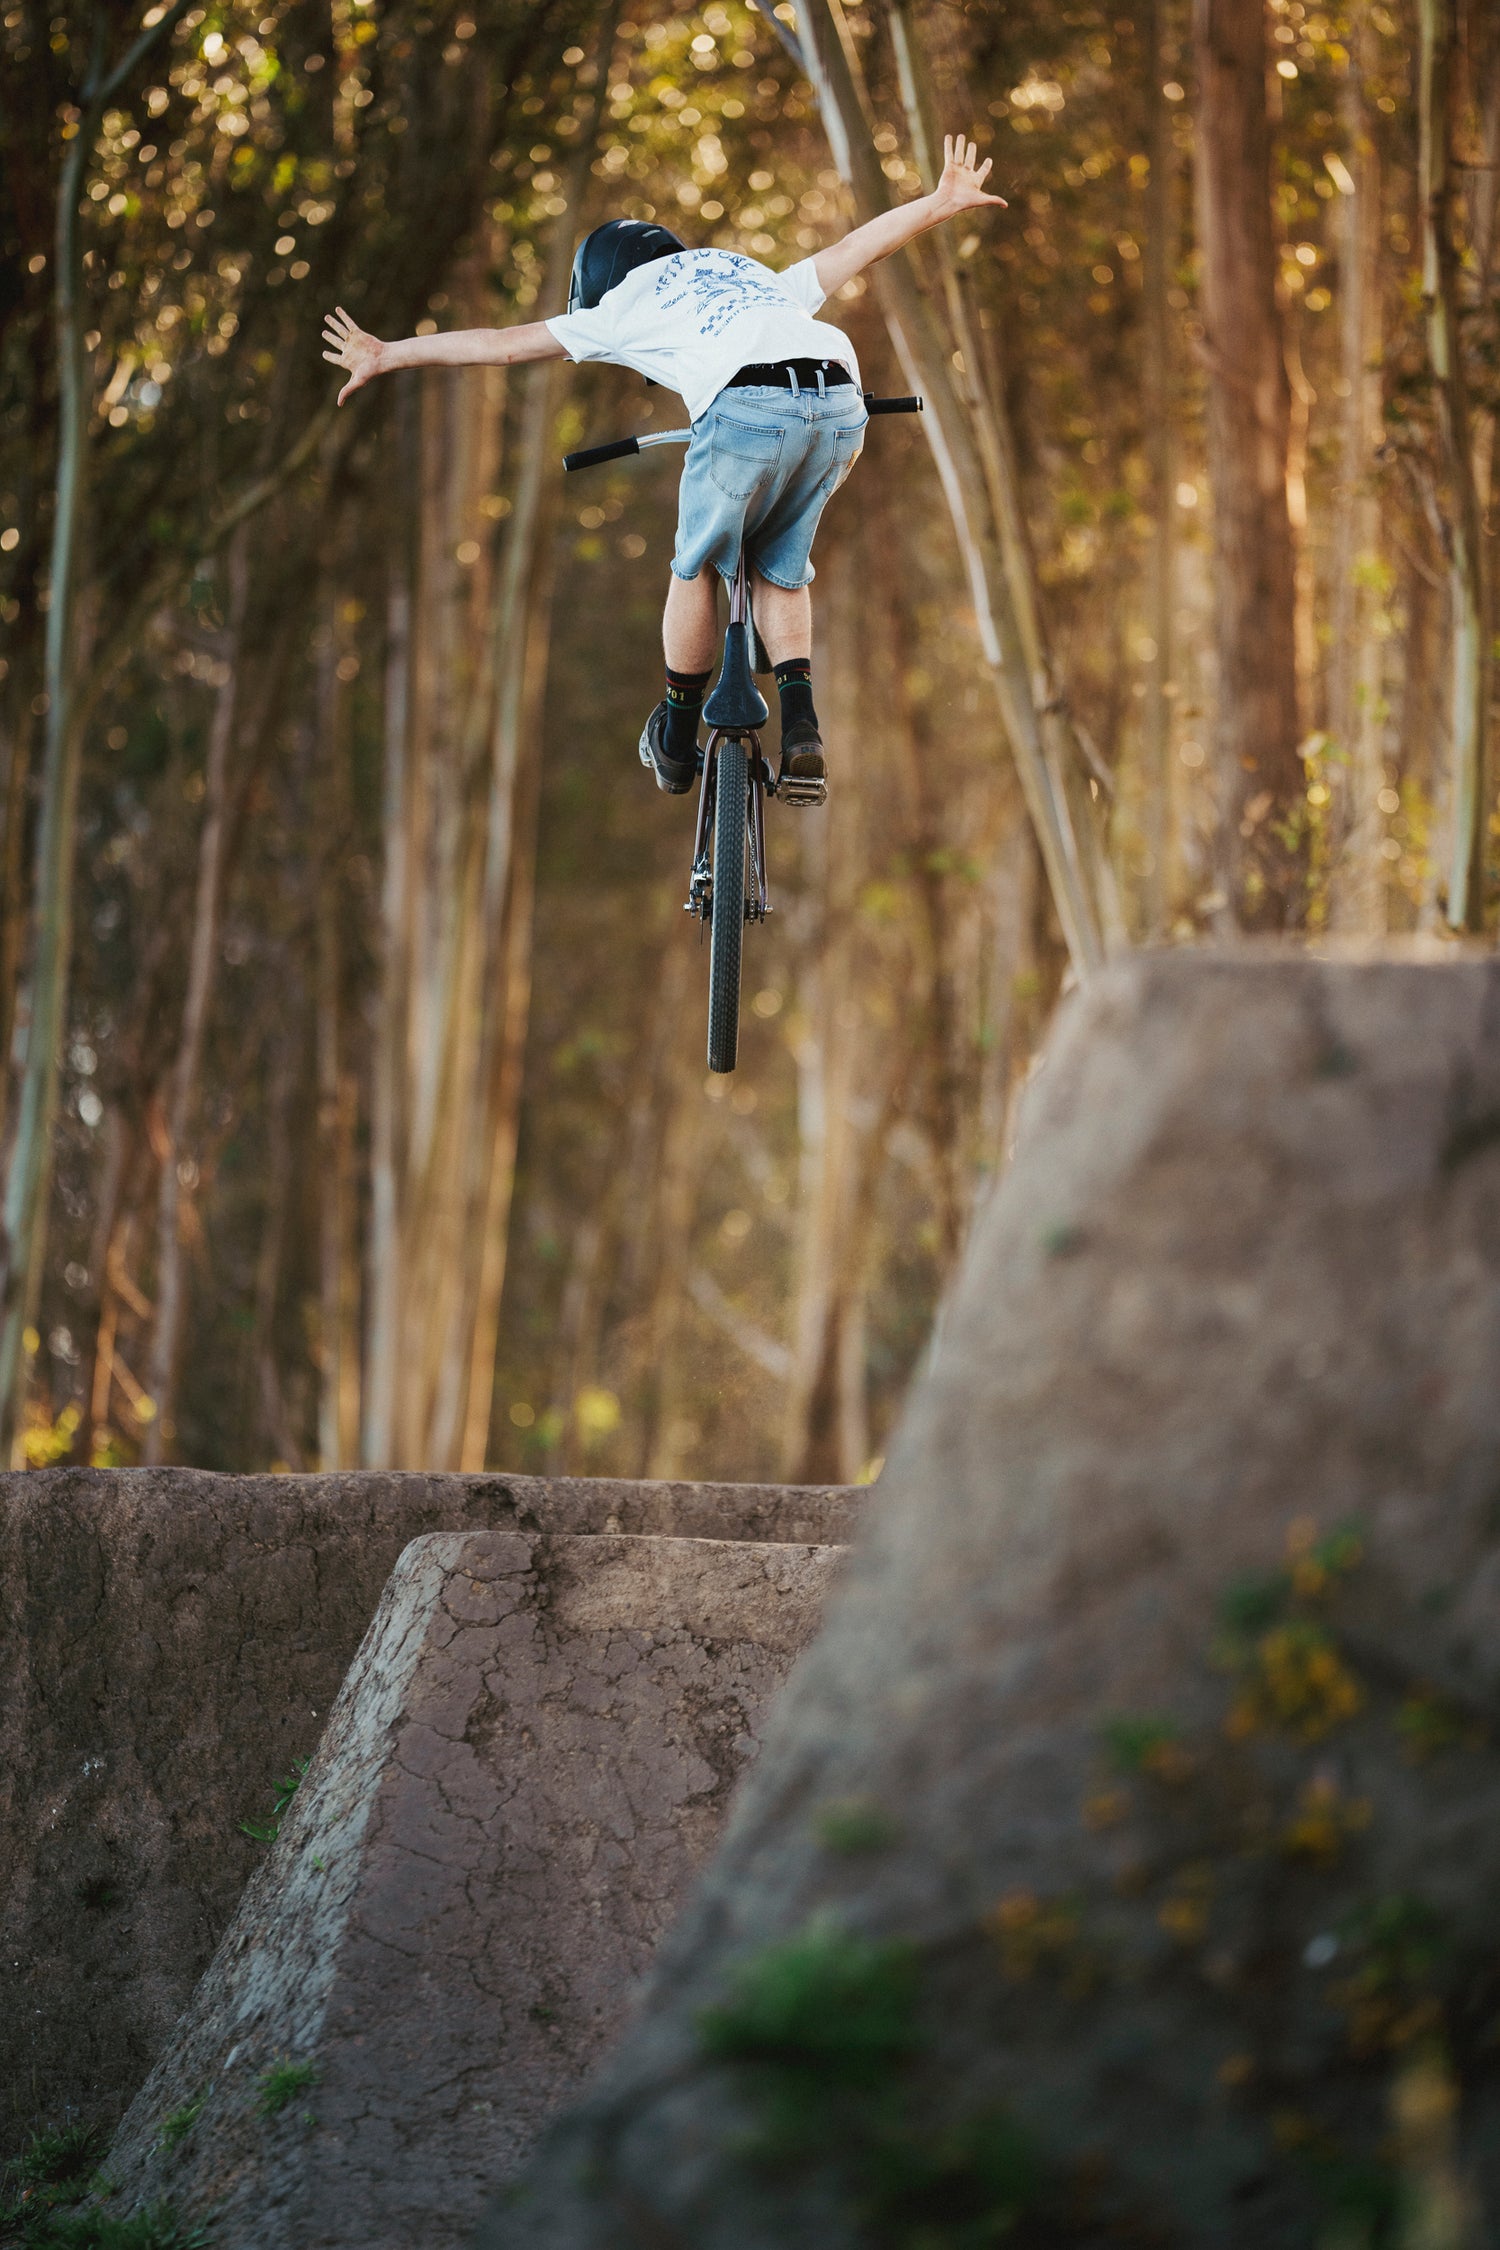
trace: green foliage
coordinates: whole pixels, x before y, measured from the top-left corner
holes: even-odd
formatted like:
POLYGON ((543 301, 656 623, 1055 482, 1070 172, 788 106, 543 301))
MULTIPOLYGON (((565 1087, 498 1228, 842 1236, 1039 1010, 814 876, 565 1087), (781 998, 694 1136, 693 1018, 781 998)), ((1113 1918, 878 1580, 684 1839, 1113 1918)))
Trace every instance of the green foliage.
POLYGON ((1162 1753, 1178 1743, 1180 1731, 1173 1722, 1155 1717, 1123 1715, 1107 1721, 1101 1730, 1106 1749, 1112 1764, 1121 1774, 1133 1774, 1148 1770, 1159 1761, 1162 1753))
POLYGON ((176 2148, 195 2126, 204 2108, 205 2096, 201 2095, 181 2106, 163 2120, 158 2136, 159 2145, 168 2150, 176 2148))
POLYGON ((125 2218, 115 2217, 99 2209, 51 2212, 38 2227, 16 2238, 28 2250, 206 2250, 210 2238, 204 2229, 184 2223, 168 2205, 155 2205, 125 2218))
POLYGON ((75 1894, 80 1905, 88 1912, 106 1913, 121 1905, 124 1895, 121 1887, 106 1875, 87 1877, 77 1885, 75 1894))
POLYGON ((1003 2113, 988 2112, 926 2135, 912 2129, 892 2129, 873 2138, 866 2152, 866 2179, 861 2200, 864 2217, 880 2243, 894 2250, 985 2250, 1008 2237, 1039 2195, 1043 2170, 1033 2145, 1003 2113))
POLYGON ((1402 2228, 1403 2200, 1400 2178, 1389 2164, 1373 2159, 1363 2161, 1325 2156, 1308 2161, 1313 2186, 1329 2221, 1323 2240, 1360 2246, 1360 2250, 1396 2250, 1396 2245, 1410 2239, 1402 2228))
POLYGON ((1298 1602, 1316 1601, 1357 1566, 1364 1552, 1364 1536, 1357 1524, 1339 1526, 1320 1539, 1313 1535, 1310 1527, 1299 1527, 1288 1544, 1293 1555, 1288 1567, 1269 1572, 1246 1574, 1231 1582, 1219 1599, 1219 1620, 1230 1635, 1247 1637, 1262 1634, 1281 1621, 1298 1602))
POLYGON ((240 1832, 259 1842, 274 1843, 278 1838, 281 1821, 310 1766, 311 1758, 304 1758, 296 1763, 292 1771, 280 1779, 275 1785, 271 1819, 263 1825, 247 1822, 240 1822, 240 1832))
POLYGON ((314 2062, 282 2059, 265 2070, 260 2077, 257 2106, 266 2117, 278 2116, 296 2096, 316 2083, 319 2075, 318 2067, 314 2062))
POLYGON ((74 2124, 55 2131, 33 2133, 22 2153, 6 2165, 6 2176, 27 2184, 57 2183, 85 2175, 100 2138, 99 2128, 92 2124, 74 2124))
POLYGON ((899 1941, 871 1942, 820 1919, 739 1966, 727 2000, 700 2016, 700 2032, 706 2052, 724 2059, 772 2062, 786 2069, 814 2073, 822 2083, 845 2088, 883 2083, 894 2063, 912 2053, 916 2040, 917 1963, 912 1949, 899 1941))
POLYGON ((1449 1945, 1443 1916, 1432 1905, 1415 1894, 1403 1893, 1378 1898, 1357 1910, 1345 1923, 1343 1933, 1347 1943, 1362 1954, 1384 1981, 1415 1987, 1430 1978, 1448 1955, 1449 1945))
POLYGON ((880 1805, 871 1798, 855 1797, 828 1803, 816 1815, 814 1826, 818 1841, 829 1851, 842 1855, 854 1856, 887 1849, 897 1838, 896 1825, 880 1805))
POLYGON ((0 2175, 0 2241, 32 2241, 35 2226, 59 2205, 74 2203, 87 2192, 99 2146, 99 2128, 90 2124, 71 2124, 54 2133, 33 2133, 22 2151, 11 2158, 0 2175))
POLYGON ((1406 1697, 1397 1711, 1395 1724, 1408 1756, 1415 1762, 1421 1762, 1446 1750, 1463 1745, 1476 1748, 1483 1739, 1482 1732, 1475 1723, 1434 1690, 1423 1690, 1406 1697))
POLYGON ((204 2250, 208 2237, 199 2229, 183 2225, 168 2206, 158 2206, 122 2219, 96 2207, 78 2208, 86 2196, 101 2189, 94 2167, 101 2134, 95 2125, 76 2125, 32 2135, 24 2149, 0 2173, 0 2243, 8 2250, 204 2250))
POLYGON ((1228 1630, 1238 1635, 1252 1635, 1266 1630, 1283 1615, 1291 1590, 1290 1575, 1283 1571, 1271 1573, 1248 1574, 1233 1581, 1220 1597, 1219 1609, 1221 1621, 1228 1630))
POLYGON ((699 2016, 700 2041, 711 2056, 746 2067, 761 2126, 747 2148, 752 2159, 773 2167, 816 2164, 829 2169, 869 2239, 883 2250, 983 2250, 1005 2238, 1041 2192, 1043 2166, 1014 2123, 990 2110, 928 2126, 913 2115, 907 2075, 925 2045, 917 2016, 919 1965, 914 1949, 901 1941, 871 1942, 821 1918, 738 1967, 725 2002, 699 2016))

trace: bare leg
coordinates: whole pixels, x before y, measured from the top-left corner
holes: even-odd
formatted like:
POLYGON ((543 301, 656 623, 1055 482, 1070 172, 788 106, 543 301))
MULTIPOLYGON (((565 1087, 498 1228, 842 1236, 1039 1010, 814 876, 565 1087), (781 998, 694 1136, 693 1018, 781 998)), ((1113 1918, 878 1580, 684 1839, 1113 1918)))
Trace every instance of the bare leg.
POLYGON ((687 580, 671 575, 663 619, 663 642, 667 669, 682 673, 700 673, 713 668, 718 643, 717 574, 712 567, 704 567, 695 579, 687 580))
POLYGON ((756 626, 773 664, 811 656, 811 601, 809 587, 790 590, 774 584, 755 572, 752 587, 752 606, 756 626))

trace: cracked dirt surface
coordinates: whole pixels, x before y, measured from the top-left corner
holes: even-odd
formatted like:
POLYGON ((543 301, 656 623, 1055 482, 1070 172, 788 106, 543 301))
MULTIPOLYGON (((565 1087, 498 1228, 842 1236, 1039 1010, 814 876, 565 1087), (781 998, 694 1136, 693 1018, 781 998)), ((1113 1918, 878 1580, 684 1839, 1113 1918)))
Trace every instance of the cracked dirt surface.
POLYGON ((120 2210, 166 2196, 191 2217, 213 2216, 215 2250, 442 2250, 466 2242, 482 2206, 618 2031, 658 1942, 722 1832, 734 1783, 755 1750, 766 1705, 816 1625, 839 1551, 684 1539, 479 1533, 421 1538, 404 1551, 275 1846, 254 1877, 189 2010, 126 2118, 103 2169, 121 2188, 120 2210), (281 2060, 316 2072, 274 2117, 263 2114, 263 2077, 281 2060), (174 2146, 162 2146, 166 2119, 203 2104, 174 2146))
POLYGON ((268 1822, 275 1783, 311 1751, 401 1550, 420 1534, 508 1527, 557 1534, 658 1534, 716 1540, 837 1543, 849 1538, 861 1495, 830 1489, 461 1475, 222 1476, 201 1472, 52 1470, 0 1477, 0 2154, 30 2125, 74 2114, 115 2123, 189 1998, 266 1847, 240 1829, 268 1822))

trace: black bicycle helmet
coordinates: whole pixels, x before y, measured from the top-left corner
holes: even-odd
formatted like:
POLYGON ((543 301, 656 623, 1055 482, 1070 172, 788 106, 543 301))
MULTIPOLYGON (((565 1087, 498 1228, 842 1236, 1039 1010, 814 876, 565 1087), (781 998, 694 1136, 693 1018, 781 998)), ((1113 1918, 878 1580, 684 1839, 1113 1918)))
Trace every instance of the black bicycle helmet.
POLYGON ((635 220, 614 220, 594 229, 580 242, 573 264, 567 311, 596 308, 605 294, 637 267, 683 251, 687 246, 664 226, 635 220))

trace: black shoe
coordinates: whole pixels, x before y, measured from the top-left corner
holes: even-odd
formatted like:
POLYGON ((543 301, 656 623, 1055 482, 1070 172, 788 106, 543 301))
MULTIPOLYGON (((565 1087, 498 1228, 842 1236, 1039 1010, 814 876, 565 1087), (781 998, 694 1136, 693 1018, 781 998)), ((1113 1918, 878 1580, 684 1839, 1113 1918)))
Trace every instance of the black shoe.
POLYGON ((693 753, 685 759, 673 756, 666 746, 666 733, 671 707, 664 699, 652 711, 640 738, 639 753, 642 765, 654 773, 658 787, 668 794, 682 794, 690 790, 699 768, 699 755, 695 739, 693 753))
POLYGON ((779 800, 794 806, 819 806, 825 803, 827 795, 826 764, 820 735, 815 722, 803 719, 790 724, 782 733, 780 766, 775 793, 779 800))

